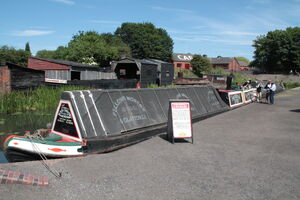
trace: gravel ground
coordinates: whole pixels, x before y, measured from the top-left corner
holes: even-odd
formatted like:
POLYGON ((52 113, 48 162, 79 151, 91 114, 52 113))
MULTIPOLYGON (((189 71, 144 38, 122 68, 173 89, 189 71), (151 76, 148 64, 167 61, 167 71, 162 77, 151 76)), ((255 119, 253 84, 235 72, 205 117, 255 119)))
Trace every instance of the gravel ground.
POLYGON ((42 187, 12 184, 0 184, 0 199, 6 200, 27 199, 56 199, 120 199, 124 200, 143 199, 216 199, 226 200, 257 199, 267 200, 272 199, 284 200, 300 199, 300 89, 285 92, 275 97, 275 105, 253 103, 199 122, 193 125, 194 131, 194 144, 183 142, 172 144, 165 140, 165 135, 158 136, 137 144, 110 153, 83 157, 48 161, 51 168, 62 172, 62 178, 58 179, 53 176, 38 162, 14 163, 0 165, 0 169, 6 169, 44 176, 49 176, 49 187, 42 187))

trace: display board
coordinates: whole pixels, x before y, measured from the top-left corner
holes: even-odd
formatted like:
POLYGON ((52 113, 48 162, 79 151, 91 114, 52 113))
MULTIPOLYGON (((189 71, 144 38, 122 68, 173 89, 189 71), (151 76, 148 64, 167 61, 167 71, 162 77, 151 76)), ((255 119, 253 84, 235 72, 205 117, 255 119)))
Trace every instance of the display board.
POLYGON ((192 123, 191 105, 190 100, 170 100, 168 124, 168 135, 170 140, 171 138, 173 143, 174 143, 174 139, 179 138, 191 138, 193 142, 192 123))
POLYGON ((238 106, 239 105, 243 104, 243 100, 242 93, 241 91, 236 91, 232 92, 228 92, 229 103, 230 107, 238 106))
POLYGON ((72 115, 70 105, 68 102, 61 102, 59 108, 57 112, 53 129, 53 132, 60 134, 62 134, 76 138, 79 138, 75 122, 72 115))
POLYGON ((249 103, 255 100, 256 96, 255 97, 256 91, 255 89, 249 89, 251 90, 247 90, 243 91, 244 101, 245 103, 249 103))

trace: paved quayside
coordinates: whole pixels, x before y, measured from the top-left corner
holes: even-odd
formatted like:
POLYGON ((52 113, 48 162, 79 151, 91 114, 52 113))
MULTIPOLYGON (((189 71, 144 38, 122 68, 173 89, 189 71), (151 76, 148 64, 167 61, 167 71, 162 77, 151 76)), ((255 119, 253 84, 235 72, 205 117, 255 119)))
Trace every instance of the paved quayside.
POLYGON ((89 156, 81 158, 75 158, 49 161, 50 167, 62 172, 62 178, 58 179, 49 173, 39 162, 13 163, 0 165, 2 169, 49 177, 49 186, 45 187, 16 184, 0 184, 0 199, 38 199, 129 199, 220 199, 224 200, 247 199, 286 199, 300 199, 300 89, 285 92, 276 97, 274 105, 254 103, 216 116, 194 124, 194 144, 186 143, 178 143, 172 144, 164 139, 164 134, 120 150, 106 154, 89 156))

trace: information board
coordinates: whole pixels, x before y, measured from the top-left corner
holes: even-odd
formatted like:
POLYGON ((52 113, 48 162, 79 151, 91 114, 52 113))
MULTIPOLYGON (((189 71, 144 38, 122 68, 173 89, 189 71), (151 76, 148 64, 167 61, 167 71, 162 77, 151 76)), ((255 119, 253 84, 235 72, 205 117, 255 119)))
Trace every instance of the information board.
POLYGON ((230 107, 237 106, 243 104, 242 92, 241 91, 237 91, 235 92, 230 92, 228 93, 229 103, 230 107))
POLYGON ((61 133, 74 137, 78 138, 78 134, 76 128, 71 112, 70 107, 68 103, 61 103, 61 104, 57 113, 53 130, 55 132, 61 133))
POLYGON ((244 99, 245 103, 249 103, 250 102, 255 101, 256 95, 255 97, 256 90, 254 89, 249 89, 251 90, 246 90, 242 93, 244 93, 244 99))
POLYGON ((191 105, 189 100, 170 100, 170 104, 169 109, 170 107, 169 113, 168 134, 172 139, 172 140, 174 144, 174 139, 179 138, 192 138, 193 140, 192 125, 192 120, 191 105))

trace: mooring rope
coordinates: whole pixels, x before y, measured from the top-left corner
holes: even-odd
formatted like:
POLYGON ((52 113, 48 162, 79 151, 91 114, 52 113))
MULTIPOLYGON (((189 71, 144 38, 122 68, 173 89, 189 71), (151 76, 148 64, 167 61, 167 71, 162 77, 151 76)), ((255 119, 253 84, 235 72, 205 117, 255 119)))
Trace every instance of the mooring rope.
POLYGON ((55 177, 60 178, 62 177, 62 173, 57 171, 58 170, 52 169, 51 169, 49 165, 45 162, 48 161, 48 160, 44 153, 42 153, 38 146, 37 146, 33 140, 37 140, 42 143, 45 144, 46 142, 44 138, 41 134, 39 130, 38 130, 33 133, 34 134, 26 133, 25 135, 30 141, 32 145, 34 151, 39 155, 41 159, 40 161, 48 171, 52 173, 55 177))

